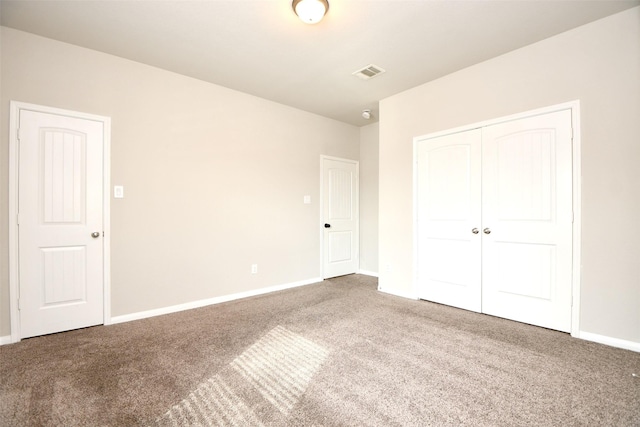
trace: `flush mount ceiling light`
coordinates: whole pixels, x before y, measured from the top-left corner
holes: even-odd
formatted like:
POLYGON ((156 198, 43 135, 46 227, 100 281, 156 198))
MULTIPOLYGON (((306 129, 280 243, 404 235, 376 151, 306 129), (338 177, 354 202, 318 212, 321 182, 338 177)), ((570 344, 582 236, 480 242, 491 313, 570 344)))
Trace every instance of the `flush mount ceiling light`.
POLYGON ((319 22, 322 20, 329 8, 329 4, 327 0, 293 0, 292 7, 297 16, 304 22, 308 24, 314 24, 319 22))

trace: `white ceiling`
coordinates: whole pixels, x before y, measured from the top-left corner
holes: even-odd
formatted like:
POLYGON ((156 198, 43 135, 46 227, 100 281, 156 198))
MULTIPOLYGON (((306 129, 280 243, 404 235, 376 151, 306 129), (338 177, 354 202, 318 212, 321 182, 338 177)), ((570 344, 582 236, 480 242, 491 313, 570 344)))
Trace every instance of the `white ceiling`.
POLYGON ((317 25, 307 25, 298 20, 291 8, 291 0, 125 0, 69 1, 1 0, 0 11, 2 25, 119 56, 234 89, 358 126, 370 123, 361 117, 361 110, 370 108, 376 121, 379 100, 466 67, 640 4, 640 0, 468 0, 464 1, 444 0, 330 0, 330 9, 324 20, 317 25), (384 68, 387 72, 366 82, 351 73, 371 63, 384 68))

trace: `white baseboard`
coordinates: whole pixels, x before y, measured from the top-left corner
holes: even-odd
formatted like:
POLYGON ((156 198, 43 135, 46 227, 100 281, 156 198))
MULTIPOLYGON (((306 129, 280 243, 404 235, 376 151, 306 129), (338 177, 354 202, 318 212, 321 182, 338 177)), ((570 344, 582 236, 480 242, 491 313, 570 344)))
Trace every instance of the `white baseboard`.
POLYGON ((321 282, 322 278, 314 278, 305 280, 253 290, 239 293, 202 300, 151 310, 112 317, 109 324, 114 324, 138 320, 181 311, 227 302, 240 299, 269 293, 292 288, 311 284, 321 282))
POLYGON ((414 300, 418 300, 419 299, 416 293, 411 292, 399 291, 395 289, 389 288, 384 288, 380 287, 379 286, 378 291, 396 296, 414 300))
POLYGON ((586 332, 580 331, 578 336, 574 336, 577 338, 598 343, 633 351, 640 352, 640 343, 631 341, 614 338, 597 334, 586 332))
POLYGON ((361 269, 356 273, 359 274, 366 275, 374 277, 379 277, 377 272, 370 271, 366 270, 361 270, 361 269))
POLYGON ((9 336, 0 336, 0 345, 4 345, 12 343, 10 334, 9 336))

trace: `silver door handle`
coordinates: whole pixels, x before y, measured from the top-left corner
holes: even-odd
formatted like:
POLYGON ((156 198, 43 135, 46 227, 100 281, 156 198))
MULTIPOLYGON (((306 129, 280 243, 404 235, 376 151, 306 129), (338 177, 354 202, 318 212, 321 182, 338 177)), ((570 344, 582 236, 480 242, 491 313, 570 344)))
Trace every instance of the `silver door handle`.
POLYGON ((94 238, 98 238, 100 235, 100 233, 96 231, 96 232, 91 233, 91 237, 94 238))
POLYGON ((472 231, 473 234, 477 234, 479 233, 479 229, 477 228, 473 228, 472 231))
POLYGON ((491 232, 490 228, 484 228, 483 231, 486 234, 490 234, 491 232))

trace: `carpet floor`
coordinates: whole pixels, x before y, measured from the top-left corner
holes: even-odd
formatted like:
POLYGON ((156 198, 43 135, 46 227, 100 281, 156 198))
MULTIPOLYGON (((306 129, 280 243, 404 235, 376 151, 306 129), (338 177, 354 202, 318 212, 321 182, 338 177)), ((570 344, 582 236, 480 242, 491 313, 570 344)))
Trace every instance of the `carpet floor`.
POLYGON ((261 426, 640 426, 640 377, 640 354, 572 338, 566 334, 423 301, 414 301, 379 293, 375 277, 351 275, 289 290, 173 314, 116 325, 95 327, 35 338, 0 347, 0 426, 181 426, 210 425, 261 426))

